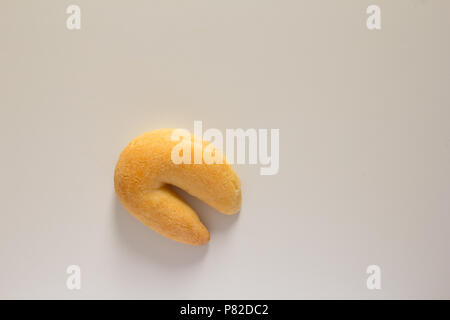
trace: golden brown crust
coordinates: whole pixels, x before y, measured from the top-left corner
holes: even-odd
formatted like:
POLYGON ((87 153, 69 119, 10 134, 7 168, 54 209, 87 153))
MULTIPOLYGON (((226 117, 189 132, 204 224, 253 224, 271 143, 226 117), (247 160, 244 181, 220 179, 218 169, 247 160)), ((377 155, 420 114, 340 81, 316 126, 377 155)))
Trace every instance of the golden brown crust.
MULTIPOLYGON (((224 214, 233 214, 240 210, 241 198, 240 180, 230 165, 226 163, 225 157, 221 155, 224 160, 222 164, 175 164, 171 158, 172 149, 180 142, 170 140, 174 129, 158 129, 144 134, 131 141, 121 154, 115 168, 114 183, 117 196, 126 209, 137 219, 155 231, 171 239, 193 245, 202 245, 209 241, 209 233, 193 209, 173 191, 169 185, 175 185, 208 204, 224 214)), ((193 136, 191 134, 192 148, 192 156, 196 147, 193 136)), ((203 148, 209 144, 203 141, 203 148)))

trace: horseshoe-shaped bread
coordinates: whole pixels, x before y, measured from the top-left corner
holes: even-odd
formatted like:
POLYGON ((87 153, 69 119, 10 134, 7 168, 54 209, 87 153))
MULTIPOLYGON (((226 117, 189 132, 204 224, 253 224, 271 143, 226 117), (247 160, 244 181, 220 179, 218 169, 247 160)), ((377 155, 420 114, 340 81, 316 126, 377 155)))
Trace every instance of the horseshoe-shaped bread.
POLYGON ((223 159, 222 163, 207 164, 203 161, 199 164, 174 163, 171 158, 172 150, 181 141, 173 141, 172 134, 175 129, 158 129, 144 134, 132 140, 120 155, 115 169, 114 180, 115 190, 119 199, 128 212, 147 226, 166 237, 181 242, 193 245, 201 245, 207 243, 211 236, 195 212, 169 185, 173 185, 180 188, 224 214, 233 214, 239 211, 241 204, 241 194, 240 181, 237 175, 221 153, 207 142, 190 134, 191 140, 191 151, 192 157, 199 147, 201 152, 207 146, 212 147, 223 159))

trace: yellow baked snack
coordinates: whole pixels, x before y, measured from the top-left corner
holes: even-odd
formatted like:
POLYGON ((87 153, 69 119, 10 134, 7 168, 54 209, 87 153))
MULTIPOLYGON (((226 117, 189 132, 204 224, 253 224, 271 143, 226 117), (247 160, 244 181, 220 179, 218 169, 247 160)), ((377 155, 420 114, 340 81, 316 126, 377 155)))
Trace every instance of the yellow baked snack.
POLYGON ((195 212, 169 185, 173 185, 182 189, 193 196, 198 198, 212 207, 225 214, 233 214, 239 211, 241 204, 241 192, 240 181, 237 175, 221 153, 210 144, 190 134, 190 148, 193 162, 176 164, 172 159, 172 154, 181 141, 173 141, 173 134, 175 129, 158 129, 144 134, 132 140, 121 153, 115 168, 114 181, 115 190, 119 199, 128 212, 147 226, 159 233, 171 239, 193 245, 202 245, 208 242, 210 238, 209 233, 195 212), (207 147, 212 148, 214 154, 223 159, 222 163, 207 164, 203 161, 198 164, 194 163, 194 156, 207 147))

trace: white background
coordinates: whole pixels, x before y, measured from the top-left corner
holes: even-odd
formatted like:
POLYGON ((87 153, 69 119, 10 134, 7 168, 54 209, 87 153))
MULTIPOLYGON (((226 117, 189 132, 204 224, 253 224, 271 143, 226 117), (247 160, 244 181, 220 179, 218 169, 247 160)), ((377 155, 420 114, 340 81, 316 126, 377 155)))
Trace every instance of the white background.
POLYGON ((0 143, 1 147, 0 170, 1 217, 0 224, 0 298, 147 298, 160 299, 197 298, 368 298, 450 298, 450 200, 450 1, 369 1, 270 1, 266 0, 194 1, 7 1, 0 3, 0 143), (274 176, 259 176, 259 166, 235 166, 243 185, 243 205, 238 216, 224 216, 184 194, 211 232, 211 242, 205 247, 192 247, 165 239, 132 218, 115 198, 112 173, 120 152, 134 136, 161 127, 193 128, 193 120, 201 120, 206 128, 280 128, 280 172, 274 176), (366 27, 366 7, 371 4, 381 5, 383 29, 369 32, 366 27), (82 289, 76 292, 66 289, 66 267, 73 264, 82 266, 82 289), (382 290, 369 291, 366 287, 366 268, 373 263, 382 269, 382 290), (66 30, 67 5, 78 4, 83 12, 80 31, 66 30))

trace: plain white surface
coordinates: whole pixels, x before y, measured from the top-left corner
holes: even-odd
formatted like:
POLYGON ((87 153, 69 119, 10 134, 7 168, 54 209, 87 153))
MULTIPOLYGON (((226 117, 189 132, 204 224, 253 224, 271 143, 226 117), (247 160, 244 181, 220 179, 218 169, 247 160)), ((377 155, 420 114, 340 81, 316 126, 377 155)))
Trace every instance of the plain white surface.
POLYGON ((203 1, 77 1, 82 10, 82 30, 69 32, 65 27, 65 9, 72 1, 2 1, 0 5, 0 108, 1 147, 0 298, 173 298, 450 298, 449 224, 450 160, 450 31, 448 1, 203 1), (163 127, 192 128, 194 120, 202 120, 205 128, 280 128, 280 173, 275 176, 259 176, 259 166, 235 166, 243 184, 243 205, 239 216, 224 216, 184 194, 211 232, 211 242, 205 247, 191 247, 160 237, 126 213, 113 193, 113 169, 119 154, 129 140, 146 131, 163 127), (368 32, 365 23, 367 5, 377 3, 382 7, 382 31, 368 32), (382 291, 371 291, 366 288, 366 267, 372 263, 382 267, 382 291), (82 290, 66 290, 66 268, 73 263, 82 266, 82 290))

